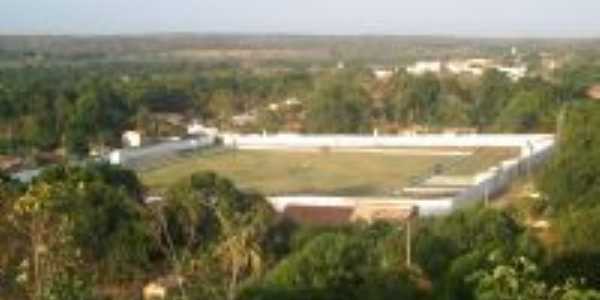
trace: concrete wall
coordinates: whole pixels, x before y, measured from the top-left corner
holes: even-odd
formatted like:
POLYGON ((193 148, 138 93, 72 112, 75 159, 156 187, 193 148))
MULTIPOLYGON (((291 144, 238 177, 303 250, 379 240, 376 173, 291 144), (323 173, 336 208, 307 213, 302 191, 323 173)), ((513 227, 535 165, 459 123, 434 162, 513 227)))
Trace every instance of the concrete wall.
MULTIPOLYGON (((528 170, 534 168, 544 162, 552 153, 555 138, 551 135, 534 134, 526 135, 483 134, 466 134, 462 135, 448 134, 378 136, 356 135, 307 135, 289 134, 267 135, 247 135, 227 134, 222 136, 225 146, 243 149, 281 149, 330 147, 335 148, 411 147, 415 148, 434 147, 518 147, 522 150, 519 157, 507 160, 492 168, 476 175, 470 180, 464 177, 448 177, 440 176, 432 177, 429 184, 441 184, 455 182, 457 186, 463 186, 464 190, 453 197, 425 199, 358 197, 334 197, 311 195, 269 197, 268 200, 278 212, 283 212, 288 205, 304 206, 347 207, 357 208, 358 203, 371 203, 395 205, 401 204, 418 206, 420 216, 427 216, 449 213, 456 208, 468 205, 481 200, 487 195, 494 195, 507 188, 514 179, 527 174, 528 170)), ((122 150, 118 152, 119 163, 127 165, 142 159, 152 158, 180 151, 192 150, 213 145, 215 138, 202 138, 161 144, 133 150, 122 150)))
POLYGON ((277 212, 282 213, 288 205, 317 207, 321 206, 326 207, 350 207, 355 208, 361 203, 367 203, 372 204, 396 206, 402 204, 409 206, 414 206, 418 207, 420 216, 426 216, 443 214, 452 210, 453 206, 453 198, 424 199, 416 200, 412 199, 384 198, 362 197, 341 197, 317 196, 307 195, 305 196, 284 196, 268 197, 268 200, 277 212))
POLYGON ((477 174, 474 178, 474 186, 466 189, 461 193, 455 197, 454 204, 459 207, 471 204, 475 201, 479 201, 486 198, 489 198, 502 192, 516 179, 527 175, 534 169, 539 166, 550 157, 554 148, 554 142, 553 141, 542 141, 536 144, 532 144, 523 149, 520 157, 512 159, 506 160, 484 172, 477 174))
MULTIPOLYGON (((526 135, 480 134, 454 135, 383 136, 333 135, 290 135, 230 135, 223 137, 226 145, 243 149, 276 149, 330 147, 338 148, 377 147, 518 147, 522 150, 519 156, 502 162, 495 166, 474 176, 471 180, 462 177, 457 181, 465 188, 455 196, 450 198, 420 199, 403 199, 393 198, 377 199, 362 197, 331 197, 309 196, 273 197, 268 199, 278 211, 283 211, 287 205, 356 207, 358 202, 367 201, 380 201, 398 204, 402 203, 418 206, 420 215, 425 216, 449 213, 454 209, 472 204, 485 198, 494 196, 506 189, 513 181, 519 177, 527 175, 530 170, 538 166, 548 159, 554 147, 554 137, 550 135, 542 135, 536 134, 526 135)), ((457 178, 447 178, 438 176, 433 182, 455 182, 457 178)))
POLYGON ((108 161, 112 164, 122 165, 131 167, 132 165, 144 160, 148 160, 159 159, 164 156, 184 151, 190 151, 211 146, 215 144, 215 137, 211 136, 207 136, 203 137, 200 137, 178 141, 166 142, 139 148, 131 149, 121 149, 113 151, 109 155, 108 161))
POLYGON ((387 147, 525 147, 529 144, 535 145, 553 140, 553 135, 535 134, 520 135, 516 134, 435 134, 413 135, 382 135, 378 136, 368 135, 311 135, 289 134, 263 135, 255 134, 248 135, 226 134, 222 136, 225 145, 242 149, 247 148, 281 149, 290 148, 309 148, 330 147, 334 148, 387 147))

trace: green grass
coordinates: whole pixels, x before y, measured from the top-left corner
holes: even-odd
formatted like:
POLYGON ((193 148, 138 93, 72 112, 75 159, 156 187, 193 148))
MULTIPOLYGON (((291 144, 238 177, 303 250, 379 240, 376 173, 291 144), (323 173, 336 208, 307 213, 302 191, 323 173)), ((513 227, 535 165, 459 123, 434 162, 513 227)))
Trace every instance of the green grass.
POLYGON ((456 165, 451 167, 447 170, 446 175, 454 175, 461 176, 470 175, 474 173, 491 167, 498 164, 501 161, 518 156, 519 152, 518 148, 481 148, 473 155, 466 158, 456 165))
MULTIPOLYGON (((311 194, 344 195, 366 196, 371 195, 390 195, 404 187, 413 177, 430 172, 436 164, 443 164, 457 160, 457 156, 427 156, 396 153, 391 152, 379 153, 333 152, 301 152, 261 150, 224 151, 212 151, 201 152, 170 163, 158 168, 141 172, 140 174, 144 183, 152 188, 164 188, 199 171, 214 171, 231 179, 243 189, 257 191, 267 195, 306 193, 311 194)), ((459 173, 482 170, 492 160, 484 159, 462 168, 459 173)), ((494 163, 498 161, 494 158, 494 163)))

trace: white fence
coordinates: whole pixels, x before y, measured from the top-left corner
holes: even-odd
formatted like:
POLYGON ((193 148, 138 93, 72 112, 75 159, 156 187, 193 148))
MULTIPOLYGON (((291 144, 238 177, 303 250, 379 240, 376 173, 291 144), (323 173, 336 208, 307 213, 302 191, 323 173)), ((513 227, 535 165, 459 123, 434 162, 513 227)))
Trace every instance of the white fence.
POLYGON ((537 145, 543 142, 553 141, 553 135, 539 134, 437 134, 411 135, 383 135, 379 136, 373 135, 311 135, 289 134, 263 135, 254 134, 248 135, 227 134, 222 136, 225 145, 242 149, 247 148, 262 148, 266 149, 289 148, 318 148, 322 147, 341 148, 391 147, 528 147, 528 145, 537 145))
MULTIPOLYGON (((243 149, 283 149, 306 148, 386 148, 471 147, 519 147, 522 153, 517 157, 502 162, 486 171, 476 175, 470 180, 464 177, 452 178, 441 176, 431 178, 431 182, 457 182, 456 186, 463 187, 456 196, 427 199, 352 197, 332 197, 315 195, 270 197, 269 200, 276 210, 282 212, 288 205, 342 207, 356 207, 359 201, 374 201, 379 203, 404 204, 417 206, 421 215, 432 215, 448 213, 457 207, 461 207, 497 194, 508 187, 514 179, 525 174, 548 158, 554 148, 554 135, 528 134, 523 135, 509 134, 445 134, 378 136, 352 135, 309 135, 289 134, 267 135, 247 135, 227 134, 221 136, 225 146, 243 149)), ((128 165, 134 164, 143 159, 153 159, 167 154, 207 147, 214 145, 214 138, 201 138, 160 144, 139 149, 123 150, 111 154, 111 161, 128 165)))
POLYGON ((391 204, 389 205, 405 204, 408 206, 414 206, 418 207, 420 215, 435 215, 447 213, 453 209, 453 198, 421 199, 417 200, 413 199, 384 198, 362 197, 351 197, 317 196, 307 195, 305 196, 286 196, 268 197, 268 200, 277 212, 283 213, 287 206, 331 207, 347 207, 356 208, 359 203, 376 203, 379 205, 391 204))
POLYGON ((156 160, 164 156, 186 151, 191 151, 212 146, 215 142, 215 137, 211 136, 206 136, 204 137, 200 137, 178 141, 166 142, 138 148, 119 149, 112 152, 110 154, 109 160, 111 164, 125 165, 130 167, 145 160, 156 160))
MULTIPOLYGON (((431 215, 448 213, 457 207, 468 205, 499 193, 508 187, 513 180, 528 173, 534 168, 542 163, 550 156, 554 146, 554 136, 539 134, 513 135, 496 134, 438 135, 373 136, 343 135, 304 135, 287 134, 283 135, 228 135, 223 138, 225 145, 242 149, 277 149, 329 147, 336 148, 398 147, 517 147, 521 149, 521 154, 517 157, 504 161, 484 172, 477 174, 470 180, 461 177, 459 181, 463 189, 455 196, 451 198, 419 199, 405 199, 391 198, 382 200, 397 203, 402 202, 419 207, 420 215, 431 215)), ((270 197, 269 200, 278 211, 283 211, 287 205, 356 207, 357 201, 373 201, 373 198, 347 197, 297 196, 288 197, 270 197)), ((442 182, 452 182, 451 178, 447 178, 442 182)))
POLYGON ((461 193, 455 197, 455 204, 461 206, 496 195, 504 190, 517 178, 529 174, 535 168, 549 158, 554 148, 554 140, 543 141, 533 144, 522 150, 521 156, 517 158, 506 160, 484 172, 477 174, 474 178, 474 185, 461 193))

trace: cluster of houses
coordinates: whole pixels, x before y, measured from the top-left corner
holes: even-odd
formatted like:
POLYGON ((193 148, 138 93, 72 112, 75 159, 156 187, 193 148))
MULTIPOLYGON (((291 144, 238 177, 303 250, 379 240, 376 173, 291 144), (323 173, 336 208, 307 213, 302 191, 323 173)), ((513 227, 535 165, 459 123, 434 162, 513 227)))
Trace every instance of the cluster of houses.
MULTIPOLYGON (((185 117, 178 115, 168 117, 169 124, 185 130, 185 133, 181 132, 175 136, 156 138, 151 138, 145 137, 143 131, 133 130, 129 130, 122 133, 121 138, 122 149, 116 149, 109 152, 103 151, 102 153, 98 152, 96 156, 108 156, 107 160, 113 164, 124 164, 128 165, 127 162, 136 162, 141 160, 142 158, 166 155, 173 152, 190 150, 205 147, 213 144, 219 135, 219 128, 207 126, 197 120, 193 120, 186 124, 185 117)), ((232 116, 230 121, 233 128, 244 128, 255 126, 259 120, 259 112, 264 111, 296 116, 301 114, 303 102, 295 97, 290 97, 277 102, 272 102, 268 104, 262 109, 254 109, 247 112, 232 116)))
MULTIPOLYGON (((207 136, 216 136, 219 131, 216 127, 208 127, 202 124, 197 120, 193 120, 189 125, 188 123, 186 132, 188 137, 207 136)), ((148 143, 144 140, 143 135, 140 131, 133 130, 129 130, 122 133, 121 140, 122 138, 122 144, 124 148, 139 148, 148 143)), ((168 140, 173 141, 180 140, 182 137, 172 137, 168 140)))
MULTIPOLYGON (((285 113, 294 112, 299 113, 303 105, 302 101, 295 97, 290 97, 278 102, 271 102, 266 106, 265 111, 276 113, 285 113)), ((257 123, 259 119, 259 113, 260 109, 254 109, 247 112, 235 115, 231 119, 231 124, 235 127, 241 128, 246 126, 253 125, 257 123)))
MULTIPOLYGON (((404 71, 409 74, 415 76, 421 76, 428 73, 437 74, 468 75, 478 77, 483 75, 486 70, 494 69, 505 74, 513 81, 518 81, 523 78, 528 74, 528 67, 522 62, 517 50, 513 47, 511 53, 513 58, 510 64, 501 63, 495 60, 487 58, 447 59, 449 60, 426 60, 418 61, 405 67, 404 71)), ((395 67, 383 67, 377 66, 371 68, 373 76, 380 81, 385 81, 391 78, 395 74, 399 72, 401 68, 395 67)), ((558 68, 558 63, 550 53, 542 52, 540 54, 542 66, 546 69, 551 71, 558 68)))
MULTIPOLYGON (((418 61, 410 65, 405 68, 406 73, 415 76, 421 76, 429 73, 438 75, 443 73, 457 75, 469 75, 477 77, 482 76, 486 70, 494 69, 507 75, 512 81, 518 81, 527 75, 528 69, 524 64, 518 64, 510 66, 498 64, 494 60, 485 58, 473 58, 471 59, 460 59, 445 61, 418 61)), ((372 69, 372 73, 375 79, 382 81, 386 81, 399 72, 399 68, 395 67, 393 68, 377 67, 372 69)))
POLYGON ((187 125, 185 136, 175 136, 158 139, 145 139, 141 132, 132 130, 122 133, 122 149, 115 149, 104 155, 103 159, 114 165, 122 165, 133 168, 137 168, 142 167, 148 163, 161 158, 168 158, 180 152, 190 151, 211 146, 217 142, 219 131, 216 127, 208 127, 195 120, 187 125))
POLYGON ((381 81, 386 81, 393 77, 395 75, 394 74, 398 73, 399 69, 398 67, 390 68, 385 68, 377 67, 372 69, 373 76, 378 80, 381 81))
POLYGON ((526 76, 528 69, 524 64, 519 64, 512 66, 507 66, 496 63, 495 60, 483 58, 471 58, 473 59, 455 60, 450 60, 446 62, 438 61, 419 61, 412 65, 406 68, 407 73, 418 76, 428 73, 438 74, 445 71, 451 74, 459 75, 463 74, 467 74, 475 76, 481 76, 486 70, 495 69, 507 75, 512 81, 517 81, 526 76))

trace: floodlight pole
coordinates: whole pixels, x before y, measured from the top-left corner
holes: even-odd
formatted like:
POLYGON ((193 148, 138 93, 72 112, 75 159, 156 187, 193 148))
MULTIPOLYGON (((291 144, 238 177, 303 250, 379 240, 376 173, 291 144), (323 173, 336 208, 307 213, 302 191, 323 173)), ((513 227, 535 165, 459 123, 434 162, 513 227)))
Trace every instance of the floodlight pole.
POLYGON ((529 156, 527 160, 527 173, 528 179, 531 179, 532 177, 532 164, 534 147, 532 142, 528 140, 527 142, 527 146, 529 154, 529 156))

